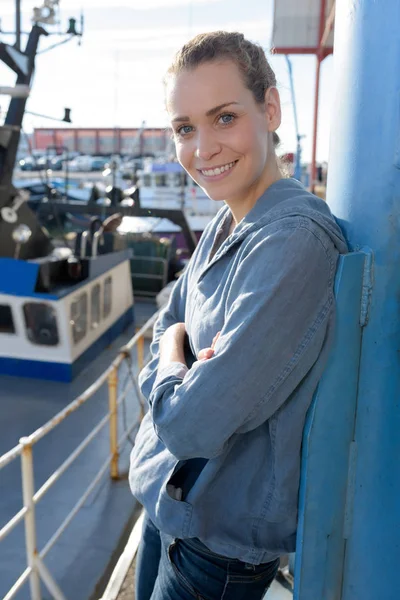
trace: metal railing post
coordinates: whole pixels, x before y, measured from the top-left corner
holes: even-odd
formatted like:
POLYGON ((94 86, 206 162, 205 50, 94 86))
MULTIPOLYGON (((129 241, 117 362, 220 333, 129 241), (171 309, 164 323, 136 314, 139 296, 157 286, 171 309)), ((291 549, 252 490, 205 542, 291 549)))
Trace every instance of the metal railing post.
POLYGON ((41 600, 41 588, 39 575, 36 564, 37 550, 36 536, 35 505, 33 500, 34 492, 34 482, 33 463, 32 446, 28 437, 24 437, 19 440, 23 447, 21 457, 22 485, 24 507, 26 507, 27 511, 24 518, 25 524, 26 551, 27 557, 27 564, 32 570, 29 577, 30 581, 31 600, 41 600))
POLYGON ((119 457, 118 448, 118 420, 117 405, 118 373, 118 367, 114 367, 111 372, 108 378, 109 405, 110 421, 110 451, 111 455, 110 472, 111 479, 118 479, 119 477, 118 461, 119 457))
POLYGON ((137 344, 137 348, 138 366, 139 372, 143 369, 144 363, 144 337, 143 335, 138 339, 137 344))

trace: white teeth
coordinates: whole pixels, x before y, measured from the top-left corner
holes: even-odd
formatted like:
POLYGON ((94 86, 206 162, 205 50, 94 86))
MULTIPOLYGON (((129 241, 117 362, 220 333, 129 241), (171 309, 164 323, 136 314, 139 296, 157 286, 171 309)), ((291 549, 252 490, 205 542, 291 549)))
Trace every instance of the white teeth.
POLYGON ((201 170, 202 174, 206 176, 214 176, 219 175, 225 171, 227 171, 233 167, 235 163, 235 161, 221 167, 218 167, 214 169, 206 170, 201 170))

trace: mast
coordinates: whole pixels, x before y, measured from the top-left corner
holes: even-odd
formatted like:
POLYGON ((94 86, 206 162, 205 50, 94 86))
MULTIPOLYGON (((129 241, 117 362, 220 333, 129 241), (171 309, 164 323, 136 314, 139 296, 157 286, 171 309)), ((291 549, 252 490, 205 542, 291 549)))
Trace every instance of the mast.
POLYGON ((16 0, 16 35, 15 48, 18 50, 22 49, 21 48, 21 0, 16 0))

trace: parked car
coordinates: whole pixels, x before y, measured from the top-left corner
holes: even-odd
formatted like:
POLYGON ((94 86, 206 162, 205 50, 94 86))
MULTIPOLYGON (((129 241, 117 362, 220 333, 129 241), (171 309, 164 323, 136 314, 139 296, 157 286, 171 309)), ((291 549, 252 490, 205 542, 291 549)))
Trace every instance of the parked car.
POLYGON ((30 156, 26 156, 20 160, 18 164, 20 169, 24 171, 31 171, 38 170, 37 167, 37 160, 34 158, 30 156))
POLYGON ((49 162, 48 168, 55 171, 62 171, 65 166, 65 161, 66 163, 65 157, 60 156, 56 156, 56 157, 51 158, 49 162))
POLYGON ((96 156, 92 158, 91 169, 91 171, 101 171, 108 167, 109 163, 109 159, 105 157, 96 157, 96 156))
POLYGON ((93 157, 88 155, 81 155, 83 156, 78 156, 69 162, 69 170, 72 171, 91 171, 92 165, 93 157))

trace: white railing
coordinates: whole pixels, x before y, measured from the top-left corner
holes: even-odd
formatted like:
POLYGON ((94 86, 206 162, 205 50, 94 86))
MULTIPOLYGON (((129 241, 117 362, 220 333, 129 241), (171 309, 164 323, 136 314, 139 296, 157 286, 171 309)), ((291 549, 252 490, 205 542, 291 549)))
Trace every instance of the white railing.
POLYGON ((44 558, 86 501, 88 497, 109 468, 111 480, 119 479, 119 455, 133 429, 138 426, 143 416, 143 404, 135 375, 132 370, 132 350, 136 346, 137 354, 137 366, 140 371, 144 364, 144 344, 146 332, 152 328, 158 316, 157 311, 121 350, 117 357, 95 382, 65 408, 45 424, 30 435, 20 439, 19 444, 0 457, 0 470, 17 458, 21 456, 21 463, 23 506, 0 530, 0 544, 23 519, 25 526, 25 539, 27 562, 27 567, 2 600, 11 600, 17 593, 29 578, 31 596, 31 600, 42 600, 40 581, 44 583, 54 600, 66 600, 62 592, 44 563, 44 558), (60 477, 73 463, 87 446, 106 425, 109 422, 110 453, 83 494, 42 550, 37 551, 35 508, 36 505, 60 477), (106 381, 108 385, 109 411, 79 445, 36 492, 34 488, 34 469, 32 447, 92 397, 106 381), (118 439, 118 409, 125 400, 127 394, 133 387, 140 405, 139 418, 135 420, 118 439), (130 374, 129 385, 118 395, 119 368, 127 360, 130 374))

